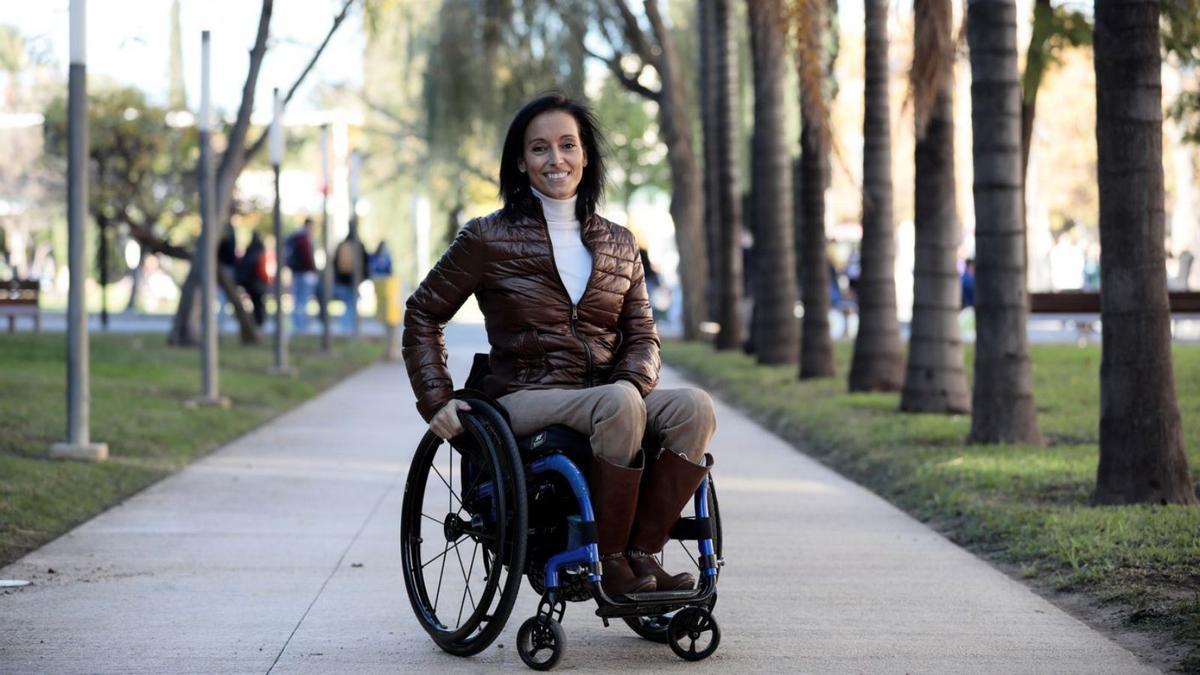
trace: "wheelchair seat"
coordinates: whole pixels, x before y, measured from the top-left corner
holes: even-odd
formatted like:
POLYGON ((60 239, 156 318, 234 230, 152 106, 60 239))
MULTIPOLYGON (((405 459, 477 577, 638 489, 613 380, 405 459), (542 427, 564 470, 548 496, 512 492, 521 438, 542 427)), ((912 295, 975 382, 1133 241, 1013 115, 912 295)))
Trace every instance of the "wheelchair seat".
POLYGON ((529 435, 516 437, 516 444, 523 461, 528 462, 555 451, 561 452, 574 462, 581 470, 586 472, 592 455, 589 437, 565 425, 555 424, 529 435))

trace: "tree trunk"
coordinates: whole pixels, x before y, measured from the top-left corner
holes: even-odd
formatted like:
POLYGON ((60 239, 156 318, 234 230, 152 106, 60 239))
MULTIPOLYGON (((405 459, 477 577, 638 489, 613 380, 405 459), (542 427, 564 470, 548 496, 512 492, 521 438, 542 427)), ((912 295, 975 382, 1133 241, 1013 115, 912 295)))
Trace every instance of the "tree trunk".
POLYGON ((657 68, 661 81, 659 101, 659 123, 671 168, 672 195, 670 209, 676 232, 676 239, 681 263, 680 273, 683 296, 683 339, 698 340, 701 335, 698 325, 708 316, 705 289, 709 276, 703 219, 704 197, 700 167, 693 150, 693 137, 684 87, 684 73, 680 65, 673 38, 660 15, 657 0, 646 0, 645 9, 659 47, 657 68))
MULTIPOLYGON (((803 314, 799 378, 804 379, 832 377, 835 372, 829 317, 831 295, 825 232, 825 194, 828 183, 829 165, 829 148, 826 135, 822 132, 820 123, 813 119, 814 106, 801 105, 801 150, 799 183, 801 204, 801 237, 800 246, 803 314)), ((821 92, 806 92, 805 96, 822 96, 821 92)), ((818 30, 821 23, 814 23, 811 30, 818 30)))
POLYGON ((900 389, 904 370, 904 361, 899 330, 895 282, 895 235, 894 231, 891 156, 887 15, 887 0, 865 0, 865 93, 863 171, 863 232, 860 261, 860 274, 856 289, 859 321, 849 379, 849 390, 853 392, 878 391, 896 391, 900 389))
POLYGON ((716 311, 719 306, 718 300, 721 258, 715 254, 719 249, 720 235, 719 204, 720 196, 717 192, 719 169, 717 157, 718 136, 717 125, 717 62, 714 55, 716 44, 715 13, 711 8, 711 0, 697 0, 696 11, 699 42, 699 63, 698 84, 704 155, 703 181, 705 194, 704 223, 706 247, 712 253, 710 275, 706 288, 706 300, 711 320, 719 320, 716 311))
POLYGON ((976 239, 976 341, 970 441, 974 443, 1019 443, 1041 445, 1043 441, 1037 419, 1027 341, 1026 319, 1027 311, 1025 233, 1022 204, 1021 129, 1021 98, 1017 67, 1015 0, 970 0, 968 7, 968 41, 970 50, 976 239))
POLYGON ((1095 67, 1097 87, 1097 137, 1100 207, 1102 352, 1101 375, 1100 458, 1094 504, 1167 503, 1198 504, 1184 448, 1172 366, 1170 322, 1165 270, 1159 3, 1155 0, 1097 0, 1095 8, 1095 67))
MULTIPOLYGON (((907 367, 900 405, 902 412, 966 413, 971 409, 964 368, 963 350, 958 321, 962 293, 955 260, 962 231, 956 213, 955 177, 954 172, 953 70, 951 61, 936 70, 936 76, 921 86, 931 86, 934 94, 925 129, 918 128, 915 152, 915 228, 914 297, 907 367)), ((930 29, 921 22, 934 22, 939 13, 950 16, 949 0, 928 0, 915 14, 917 36, 930 29)), ((919 45, 916 54, 923 54, 919 45)))
POLYGON ((748 0, 747 5, 752 48, 755 96, 752 179, 755 204, 755 349, 757 360, 765 364, 795 363, 798 357, 799 327, 794 313, 797 296, 795 273, 792 213, 792 173, 786 138, 784 91, 784 69, 790 61, 786 51, 786 21, 781 0, 748 0))
POLYGON ((712 258, 717 261, 717 269, 720 331, 716 343, 717 349, 739 349, 744 339, 742 320, 743 277, 741 239, 742 235, 742 220, 740 191, 738 186, 737 131, 740 123, 737 109, 738 91, 736 35, 731 17, 731 0, 715 0, 710 8, 714 16, 714 61, 717 85, 716 158, 718 170, 715 189, 706 194, 716 195, 720 240, 712 258))

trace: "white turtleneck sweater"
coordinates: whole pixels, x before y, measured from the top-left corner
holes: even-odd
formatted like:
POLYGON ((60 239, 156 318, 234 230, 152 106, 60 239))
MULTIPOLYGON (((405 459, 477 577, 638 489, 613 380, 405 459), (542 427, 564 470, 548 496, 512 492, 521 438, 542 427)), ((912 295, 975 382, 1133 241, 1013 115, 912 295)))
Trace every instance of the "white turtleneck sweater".
POLYGON ((550 198, 531 187, 531 191, 541 201, 552 245, 554 258, 560 278, 573 304, 578 304, 585 291, 591 273, 593 261, 591 254, 582 242, 581 225, 575 214, 576 196, 563 200, 550 198))

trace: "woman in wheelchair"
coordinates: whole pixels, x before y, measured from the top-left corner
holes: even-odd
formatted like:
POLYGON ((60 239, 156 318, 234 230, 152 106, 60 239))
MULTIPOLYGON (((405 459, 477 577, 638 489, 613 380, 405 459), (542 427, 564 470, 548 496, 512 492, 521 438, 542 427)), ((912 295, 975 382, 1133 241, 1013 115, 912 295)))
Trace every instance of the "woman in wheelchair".
POLYGON ((502 406, 515 437, 527 436, 552 425, 564 425, 588 437, 593 456, 586 476, 596 523, 595 539, 601 557, 602 587, 607 596, 692 589, 696 582, 692 574, 666 572, 656 560, 686 504, 692 500, 713 462, 706 451, 716 425, 711 398, 697 389, 657 389, 661 348, 648 299, 638 245, 632 233, 595 213, 606 182, 600 132, 592 113, 582 104, 553 93, 528 102, 515 116, 504 140, 499 180, 503 209, 469 221, 407 302, 403 336, 403 356, 420 412, 437 438, 452 440, 465 432, 460 414, 471 410, 471 404, 456 396, 447 365, 443 327, 472 294, 483 312, 490 349, 486 377, 475 387, 502 406), (641 448, 644 436, 654 437, 661 449, 648 465, 641 448))

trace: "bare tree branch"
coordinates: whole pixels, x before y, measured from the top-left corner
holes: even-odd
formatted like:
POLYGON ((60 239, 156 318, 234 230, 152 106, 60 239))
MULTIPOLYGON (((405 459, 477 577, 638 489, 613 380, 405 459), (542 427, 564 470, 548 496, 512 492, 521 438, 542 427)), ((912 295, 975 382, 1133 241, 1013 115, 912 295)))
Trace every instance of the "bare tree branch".
POLYGON ((660 100, 661 92, 649 88, 639 82, 640 75, 644 72, 645 64, 643 63, 636 74, 631 75, 627 74, 621 64, 622 54, 616 53, 608 59, 585 46, 584 51, 590 57, 605 63, 616 78, 625 88, 656 102, 660 100))
MULTIPOLYGON (((346 0, 341 10, 334 18, 332 24, 325 37, 317 48, 304 68, 288 90, 283 100, 284 105, 290 102, 296 92, 311 71, 326 48, 335 32, 347 17, 354 0, 346 0)), ((269 133, 269 129, 264 129, 257 138, 247 149, 240 164, 243 166, 256 154, 260 151, 265 144, 269 133)))
POLYGON ((216 172, 216 212, 220 221, 226 220, 231 198, 233 185, 244 163, 243 158, 245 141, 253 108, 254 94, 266 49, 273 6, 273 0, 263 0, 255 42, 250 52, 250 63, 248 73, 243 86, 241 101, 235 122, 228 136, 227 148, 222 156, 216 172))
MULTIPOLYGON (((633 13, 630 9, 626 0, 615 0, 615 4, 620 14, 624 28, 624 34, 630 45, 644 62, 657 66, 659 65, 659 51, 651 45, 633 13)), ((649 14, 650 6, 656 3, 646 2, 647 14, 649 14)))

